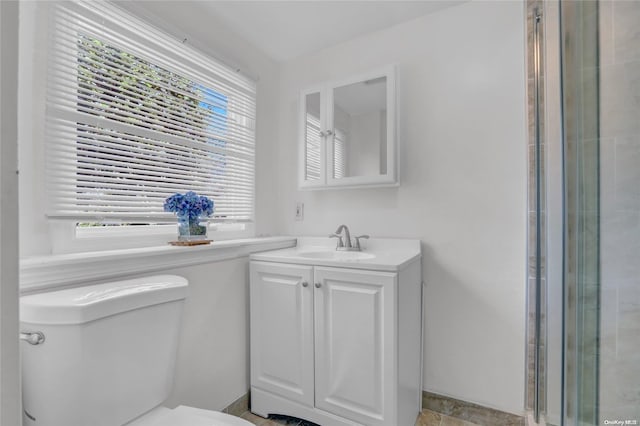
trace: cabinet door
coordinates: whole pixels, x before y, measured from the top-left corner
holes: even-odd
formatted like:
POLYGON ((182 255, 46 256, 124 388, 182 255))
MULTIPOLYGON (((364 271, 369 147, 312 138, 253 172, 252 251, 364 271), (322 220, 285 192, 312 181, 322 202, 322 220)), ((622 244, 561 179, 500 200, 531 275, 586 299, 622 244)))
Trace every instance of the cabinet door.
POLYGON ((391 66, 376 70, 339 81, 333 82, 326 95, 327 103, 327 186, 353 187, 362 186, 391 186, 397 184, 397 153, 395 91, 395 67, 391 66))
POLYGON ((313 300, 312 267, 251 261, 250 273, 251 385, 309 406, 313 406, 313 300))
POLYGON ((300 124, 299 135, 301 143, 299 147, 299 184, 300 188, 308 188, 323 187, 326 183, 326 130, 327 126, 326 121, 326 101, 323 94, 324 92, 320 87, 302 91, 300 99, 300 124))
POLYGON ((387 424, 395 418, 394 402, 398 386, 394 379, 397 373, 396 356, 396 274, 346 269, 316 267, 314 278, 316 381, 316 407, 363 424, 372 426, 387 424))

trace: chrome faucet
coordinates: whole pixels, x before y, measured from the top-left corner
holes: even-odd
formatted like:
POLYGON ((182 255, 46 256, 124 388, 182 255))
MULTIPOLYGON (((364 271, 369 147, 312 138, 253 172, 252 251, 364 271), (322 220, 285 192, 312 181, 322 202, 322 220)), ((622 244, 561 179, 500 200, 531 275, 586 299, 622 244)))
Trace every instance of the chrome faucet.
POLYGON ((342 223, 338 228, 332 236, 338 237, 337 249, 340 248, 348 249, 352 248, 351 239, 350 233, 348 227, 342 223), (344 230, 344 238, 340 235, 344 230))
POLYGON ((370 237, 367 235, 363 235, 354 237, 355 241, 355 245, 352 244, 351 236, 348 227, 342 223, 337 229, 334 234, 329 235, 330 238, 338 238, 336 250, 351 251, 361 251, 360 240, 362 238, 367 239, 370 237), (344 232, 344 236, 340 235, 344 232))

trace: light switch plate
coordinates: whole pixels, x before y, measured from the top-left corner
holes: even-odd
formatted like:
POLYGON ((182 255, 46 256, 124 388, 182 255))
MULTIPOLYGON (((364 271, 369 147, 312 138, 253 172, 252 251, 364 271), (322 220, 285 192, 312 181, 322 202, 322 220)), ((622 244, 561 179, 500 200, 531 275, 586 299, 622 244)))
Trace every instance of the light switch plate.
POLYGON ((303 221, 304 219, 304 203, 301 202, 297 202, 296 205, 295 220, 298 221, 303 221))

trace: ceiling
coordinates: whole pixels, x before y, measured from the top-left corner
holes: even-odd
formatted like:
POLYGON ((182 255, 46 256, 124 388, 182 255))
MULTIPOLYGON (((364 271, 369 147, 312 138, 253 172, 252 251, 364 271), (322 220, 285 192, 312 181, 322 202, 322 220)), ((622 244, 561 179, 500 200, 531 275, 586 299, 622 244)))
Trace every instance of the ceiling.
POLYGON ((332 46, 368 33, 380 30, 463 2, 466 0, 376 1, 263 1, 239 1, 208 1, 200 4, 248 41, 277 61, 285 61, 332 46))

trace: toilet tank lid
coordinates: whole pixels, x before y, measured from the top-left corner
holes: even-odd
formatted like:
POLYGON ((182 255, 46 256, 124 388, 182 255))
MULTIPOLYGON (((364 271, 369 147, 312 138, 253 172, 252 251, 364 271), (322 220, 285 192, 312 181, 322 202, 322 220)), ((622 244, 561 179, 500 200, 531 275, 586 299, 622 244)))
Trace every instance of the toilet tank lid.
POLYGON ((67 289, 32 295, 22 296, 20 300, 20 320, 25 323, 42 324, 80 324, 124 312, 144 307, 182 299, 186 297, 188 281, 183 277, 172 275, 160 275, 67 289))

